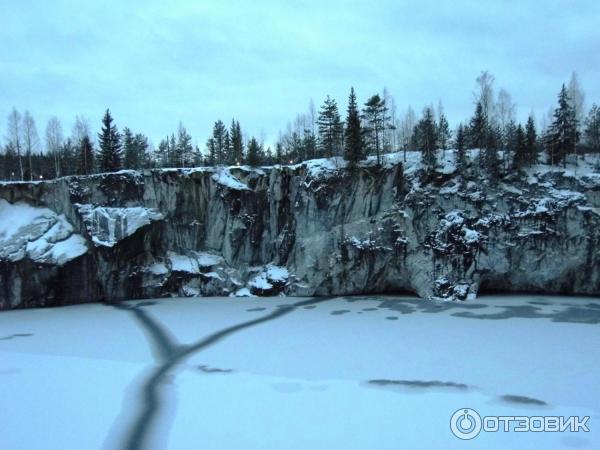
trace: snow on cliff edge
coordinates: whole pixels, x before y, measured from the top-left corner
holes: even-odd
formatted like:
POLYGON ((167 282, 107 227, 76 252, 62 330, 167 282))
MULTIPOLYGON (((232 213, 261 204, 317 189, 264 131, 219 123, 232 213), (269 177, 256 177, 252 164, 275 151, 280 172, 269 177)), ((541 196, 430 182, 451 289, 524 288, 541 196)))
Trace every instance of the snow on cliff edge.
POLYGON ((41 207, 34 207, 22 202, 12 204, 0 198, 0 259, 7 259, 14 262, 27 258, 41 263, 61 265, 86 253, 87 247, 85 239, 80 235, 74 232, 73 226, 69 223, 64 215, 58 215, 49 209, 41 207))

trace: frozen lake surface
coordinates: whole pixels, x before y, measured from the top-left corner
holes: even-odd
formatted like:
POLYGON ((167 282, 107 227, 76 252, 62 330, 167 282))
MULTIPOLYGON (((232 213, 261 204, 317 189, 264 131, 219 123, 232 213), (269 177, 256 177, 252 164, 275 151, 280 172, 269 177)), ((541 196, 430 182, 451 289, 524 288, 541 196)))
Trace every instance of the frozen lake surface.
POLYGON ((487 296, 470 303, 437 303, 404 297, 307 298, 200 298, 133 301, 116 306, 97 304, 45 309, 0 312, 0 449, 7 449, 245 449, 328 449, 485 449, 600 448, 600 299, 540 296, 487 296), (450 418, 457 409, 470 407, 484 416, 589 416, 589 432, 538 433, 482 432, 471 441, 461 441, 450 432, 450 418))

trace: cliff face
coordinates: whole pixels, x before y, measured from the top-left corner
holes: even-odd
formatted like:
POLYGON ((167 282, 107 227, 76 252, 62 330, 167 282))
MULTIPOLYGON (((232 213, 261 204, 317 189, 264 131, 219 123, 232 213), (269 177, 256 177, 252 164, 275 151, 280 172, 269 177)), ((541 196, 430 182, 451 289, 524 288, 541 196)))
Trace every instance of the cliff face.
POLYGON ((49 182, 0 184, 0 309, 174 295, 315 295, 377 293, 407 291, 426 297, 465 299, 476 295, 479 289, 574 294, 600 294, 600 175, 588 164, 577 174, 538 166, 524 175, 494 183, 478 175, 477 162, 471 162, 467 177, 456 176, 451 152, 447 152, 436 174, 425 176, 414 152, 404 162, 401 154, 392 154, 381 168, 368 162, 350 171, 338 160, 317 160, 298 165, 258 169, 232 168, 130 171, 84 177, 70 177, 49 182))

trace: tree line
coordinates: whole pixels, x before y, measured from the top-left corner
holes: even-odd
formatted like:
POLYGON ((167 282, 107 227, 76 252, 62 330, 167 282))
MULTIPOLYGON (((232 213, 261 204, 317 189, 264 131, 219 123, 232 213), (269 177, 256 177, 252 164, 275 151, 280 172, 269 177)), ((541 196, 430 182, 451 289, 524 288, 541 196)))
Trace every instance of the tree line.
POLYGON ((553 165, 566 164, 567 156, 600 151, 600 108, 594 103, 586 114, 584 110, 584 95, 575 73, 568 84, 563 84, 558 94, 556 107, 544 118, 539 132, 532 114, 523 125, 516 120, 516 107, 509 93, 502 89, 494 95, 494 76, 484 70, 477 78, 472 118, 451 129, 440 101, 437 109, 430 105, 425 107, 418 119, 410 106, 402 118, 397 117, 395 101, 385 89, 382 95, 374 94, 360 107, 354 89, 350 89, 344 120, 334 99, 328 95, 317 113, 311 101, 308 113, 299 115, 279 136, 273 149, 265 146, 262 140, 244 135, 239 121, 233 119, 228 127, 222 120, 217 120, 203 150, 192 144, 192 138, 181 122, 176 132, 162 139, 156 148, 152 147, 147 137, 126 127, 119 131, 109 109, 105 111, 97 138, 93 138, 88 121, 77 115, 71 136, 65 138, 60 121, 53 116, 46 126, 43 146, 31 113, 26 111, 22 114, 14 108, 9 115, 5 143, 0 154, 0 178, 7 180, 33 180, 77 174, 81 175, 130 169, 224 165, 247 165, 289 164, 319 157, 342 156, 353 166, 372 154, 379 165, 385 153, 402 150, 406 161, 406 150, 419 150, 425 170, 435 170, 439 151, 454 148, 459 166, 466 165, 466 150, 479 149, 478 163, 493 177, 543 161, 553 165))

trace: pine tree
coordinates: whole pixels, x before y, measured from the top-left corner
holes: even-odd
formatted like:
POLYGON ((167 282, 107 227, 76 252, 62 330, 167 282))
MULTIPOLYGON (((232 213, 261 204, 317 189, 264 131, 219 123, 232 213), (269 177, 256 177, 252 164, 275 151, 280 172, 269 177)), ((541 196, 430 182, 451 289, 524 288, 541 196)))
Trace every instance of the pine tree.
POLYGON ((587 118, 585 122, 585 129, 584 133, 587 145, 595 152, 600 152, 600 109, 595 103, 590 110, 587 118))
POLYGON ((137 154, 136 149, 134 145, 134 137, 132 131, 127 127, 125 127, 122 135, 123 139, 124 161, 123 165, 125 169, 134 169, 138 168, 137 154))
POLYGON ((93 173, 93 169, 94 153, 93 146, 89 137, 86 135, 80 140, 78 155, 77 174, 82 175, 87 175, 93 173))
POLYGON ((273 153, 270 146, 266 149, 264 161, 263 163, 266 165, 272 165, 274 160, 273 157, 273 153))
POLYGON ((529 166, 537 163, 538 157, 537 135, 534 118, 530 115, 526 124, 525 130, 526 140, 526 147, 525 147, 527 156, 526 161, 529 166))
POLYGON ((558 96, 558 106, 553 113, 554 120, 550 128, 549 137, 551 163, 554 164, 562 162, 566 167, 566 156, 570 153, 575 151, 575 147, 579 138, 578 125, 575 114, 575 111, 571 105, 564 83, 558 96))
POLYGON ((469 124, 469 147, 471 148, 484 149, 488 140, 488 120, 481 102, 477 102, 475 113, 469 124))
POLYGON ((178 167, 181 159, 177 145, 176 140, 174 133, 172 133, 168 140, 168 151, 169 167, 178 167))
POLYGON ((243 160, 243 139, 240 125, 239 121, 232 120, 231 128, 229 133, 231 142, 231 164, 242 164, 243 160))
POLYGON ((349 161, 350 165, 354 165, 364 159, 362 133, 360 118, 354 89, 352 86, 349 97, 346 123, 345 140, 345 151, 344 156, 345 160, 349 161))
POLYGON ((248 142, 247 155, 247 164, 254 167, 260 165, 260 157, 261 149, 259 144, 254 137, 248 142))
POLYGON ((498 150, 501 145, 502 135, 500 127, 498 125, 494 127, 488 127, 486 138, 485 148, 483 154, 483 162, 485 170, 491 179, 495 181, 500 176, 501 170, 501 162, 498 155, 498 150))
POLYGON ((223 141, 224 153, 225 157, 224 155, 225 164, 228 165, 232 165, 236 162, 235 161, 233 157, 233 153, 231 143, 230 135, 228 130, 226 128, 223 141))
POLYGON ((438 147, 443 150, 447 149, 451 138, 451 134, 448 122, 443 112, 441 112, 440 115, 437 128, 438 132, 438 147))
POLYGON ((193 165, 194 159, 192 142, 192 138, 189 134, 186 129, 180 121, 178 128, 177 141, 177 154, 180 159, 180 163, 179 163, 181 167, 187 167, 193 165))
POLYGON ((382 146, 382 138, 385 128, 389 125, 388 123, 390 119, 387 113, 388 110, 384 100, 377 94, 371 97, 365 104, 363 110, 363 117, 366 121, 366 125, 363 129, 371 148, 375 150, 378 166, 381 162, 380 153, 382 146))
POLYGON ((169 147, 168 138, 160 141, 159 145, 154 152, 154 160, 157 167, 163 168, 168 166, 169 158, 169 147))
POLYGON ((70 138, 67 138, 64 142, 61 149, 61 158, 63 162, 63 175, 67 176, 76 174, 78 166, 78 160, 77 149, 70 138))
POLYGON ((116 171, 121 169, 122 152, 121 147, 121 137, 116 126, 113 124, 113 120, 108 109, 107 109, 102 121, 103 124, 101 132, 98 134, 100 150, 98 155, 99 159, 98 164, 101 172, 105 172, 116 171))
POLYGON ((514 161, 514 165, 515 169, 520 170, 524 168, 528 163, 529 156, 527 153, 527 139, 525 131, 520 123, 516 130, 516 143, 514 161))
POLYGON ((316 157, 317 149, 317 142, 316 138, 311 129, 304 129, 304 136, 302 142, 303 152, 305 155, 306 159, 313 159, 316 157))
POLYGON ((328 96, 327 97, 319 112, 317 123, 319 132, 319 141, 323 154, 329 157, 339 154, 342 146, 343 125, 342 125, 336 101, 328 96))
POLYGON ((215 139, 212 137, 207 140, 206 146, 207 152, 206 165, 210 166, 214 166, 216 164, 217 158, 217 153, 215 139))
POLYGON ((464 177, 466 174, 467 164, 466 147, 466 143, 464 127, 462 123, 458 127, 456 133, 455 148, 456 146, 455 155, 456 167, 459 174, 464 177))
POLYGON ((422 163, 425 167, 427 171, 432 171, 436 168, 437 162, 437 157, 436 153, 437 147, 437 139, 438 133, 433 111, 431 107, 426 107, 423 112, 423 116, 417 124, 415 128, 415 132, 417 143, 417 149, 422 152, 422 163))
MULTIPOLYGON (((504 131, 503 141, 505 150, 507 154, 512 151, 513 152, 515 151, 517 143, 516 137, 517 125, 514 120, 511 119, 506 125, 504 131)), ((505 160, 507 159, 505 156, 505 160)))
POLYGON ((215 122, 213 129, 213 133, 212 137, 214 146, 213 152, 214 151, 215 164, 222 165, 226 163, 226 156, 227 130, 224 124, 221 120, 215 122))

